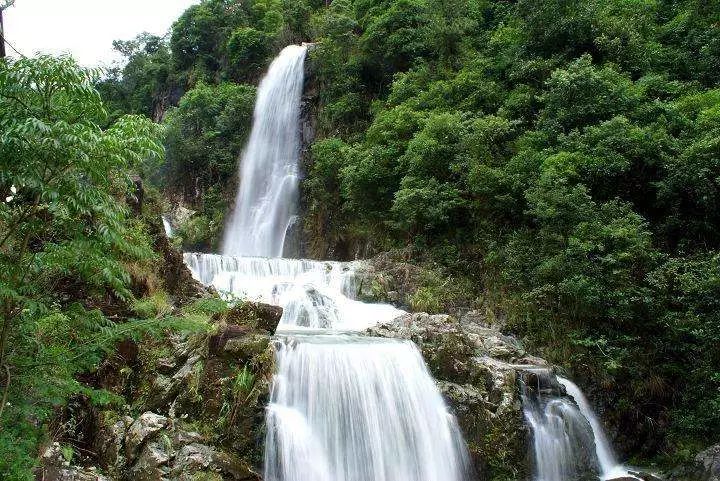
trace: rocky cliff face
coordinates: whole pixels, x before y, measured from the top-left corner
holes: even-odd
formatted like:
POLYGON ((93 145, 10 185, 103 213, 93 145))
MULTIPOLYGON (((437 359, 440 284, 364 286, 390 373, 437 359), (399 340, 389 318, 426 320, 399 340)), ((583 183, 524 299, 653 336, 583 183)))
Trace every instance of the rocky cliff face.
POLYGON ((175 480, 256 480, 261 472, 264 411, 273 370, 273 352, 270 341, 282 313, 281 308, 247 302, 214 317, 212 332, 187 336, 173 335, 162 341, 145 341, 126 349, 129 355, 119 357, 120 362, 105 369, 104 388, 124 396, 127 404, 117 409, 101 411, 89 408, 82 440, 92 454, 83 466, 71 466, 56 443, 44 449, 42 467, 38 474, 42 480, 129 480, 152 481, 175 480))

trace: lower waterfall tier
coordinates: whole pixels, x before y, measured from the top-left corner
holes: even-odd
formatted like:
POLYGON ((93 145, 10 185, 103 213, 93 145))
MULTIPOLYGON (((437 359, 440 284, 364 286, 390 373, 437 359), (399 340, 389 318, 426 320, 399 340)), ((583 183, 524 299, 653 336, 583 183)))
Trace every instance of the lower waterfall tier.
POLYGON ((277 370, 267 414, 267 431, 264 480, 270 481, 458 481, 468 479, 469 461, 465 444, 454 417, 449 412, 415 345, 410 342, 345 335, 296 336, 277 340, 277 370))

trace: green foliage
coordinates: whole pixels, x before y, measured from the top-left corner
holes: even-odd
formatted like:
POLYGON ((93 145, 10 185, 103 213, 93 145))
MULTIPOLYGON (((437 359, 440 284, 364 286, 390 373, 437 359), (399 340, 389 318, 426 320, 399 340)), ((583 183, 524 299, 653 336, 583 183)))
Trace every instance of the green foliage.
POLYGON ((233 394, 237 397, 247 398, 251 392, 255 382, 255 377, 251 370, 247 366, 243 366, 242 370, 239 370, 233 382, 233 394))
POLYGON ((251 27, 240 27, 231 34, 228 40, 227 47, 230 67, 241 66, 245 69, 259 68, 263 65, 268 53, 269 48, 267 35, 251 27))
POLYGON ((173 72, 170 51, 166 41, 162 38, 144 33, 129 41, 114 41, 113 46, 127 61, 122 68, 115 67, 108 70, 104 79, 98 83, 98 89, 103 97, 110 113, 110 121, 125 113, 142 114, 158 120, 163 110, 167 105, 178 82, 173 72))
POLYGON ((163 291, 159 291, 147 297, 140 299, 136 299, 132 304, 132 308, 136 315, 142 318, 162 317, 170 313, 172 307, 167 294, 163 291))
POLYGON ((222 83, 218 85, 207 85, 201 82, 184 96, 177 107, 170 110, 166 118, 166 161, 161 170, 161 177, 166 189, 181 193, 200 208, 200 214, 193 217, 177 232, 186 247, 198 249, 217 245, 234 183, 237 161, 250 129, 255 95, 254 87, 242 84, 222 83))
POLYGON ((224 81, 254 82, 272 54, 288 43, 309 40, 318 42, 309 54, 320 103, 317 134, 304 182, 305 226, 315 256, 348 256, 374 249, 410 246, 454 275, 451 283, 428 281, 411 300, 415 308, 436 311, 480 288, 507 311, 509 327, 556 362, 572 367, 575 376, 614 389, 619 396, 609 418, 629 432, 626 445, 645 456, 685 451, 720 429, 718 404, 717 257, 720 246, 720 149, 719 34, 720 11, 717 2, 636 0, 470 2, 463 0, 336 0, 327 4, 314 0, 261 0, 239 3, 226 0, 206 0, 188 9, 174 26, 168 46, 156 46, 152 38, 135 46, 124 76, 112 79, 136 94, 134 111, 152 112, 171 85, 189 91, 167 118, 165 185, 201 211, 180 233, 187 247, 207 248, 216 244, 226 206, 232 196, 236 160, 250 124, 252 88, 224 81))
POLYGON ((0 321, 0 423, 0 470, 6 479, 21 480, 33 479, 31 472, 48 419, 70 396, 83 395, 98 406, 118 402, 116 395, 79 383, 77 375, 93 371, 120 340, 164 332, 168 328, 195 328, 189 320, 166 318, 167 300, 160 294, 134 303, 135 312, 150 319, 132 317, 128 304, 134 302, 129 267, 152 262, 151 241, 139 219, 131 219, 126 200, 134 194, 133 173, 155 169, 162 154, 161 127, 139 116, 123 116, 103 130, 107 112, 95 87, 96 73, 79 68, 71 58, 40 57, 0 63, 0 191, 4 200, 0 205, 0 321), (111 319, 102 312, 111 305, 122 314, 111 319))
MULTIPOLYGON (((510 327, 556 362, 567 364, 579 379, 616 388, 619 400, 609 412, 611 421, 633 420, 626 445, 646 456, 702 444, 712 430, 719 431, 717 348, 717 274, 720 179, 720 106, 716 70, 720 11, 716 3, 594 0, 587 2, 545 1, 496 2, 357 0, 337 2, 313 15, 316 38, 321 42, 311 55, 320 88, 319 139, 312 147, 312 161, 305 183, 308 235, 330 240, 314 255, 356 250, 361 246, 408 246, 480 285, 508 312, 510 327)), ((452 294, 440 280, 420 287, 410 302, 415 309, 441 311, 452 294)))

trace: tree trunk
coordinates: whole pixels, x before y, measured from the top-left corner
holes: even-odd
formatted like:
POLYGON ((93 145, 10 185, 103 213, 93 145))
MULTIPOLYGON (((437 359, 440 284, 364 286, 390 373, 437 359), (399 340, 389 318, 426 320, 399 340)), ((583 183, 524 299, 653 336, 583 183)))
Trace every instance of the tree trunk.
POLYGON ((0 8, 0 59, 5 58, 6 54, 5 43, 4 31, 3 20, 3 10, 4 9, 0 8))

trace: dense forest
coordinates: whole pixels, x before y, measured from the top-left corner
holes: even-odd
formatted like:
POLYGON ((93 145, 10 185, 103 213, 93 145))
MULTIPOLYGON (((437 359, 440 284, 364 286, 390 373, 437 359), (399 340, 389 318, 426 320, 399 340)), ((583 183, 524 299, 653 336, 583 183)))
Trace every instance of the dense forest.
POLYGON ((159 325, 202 330, 203 317, 194 312, 168 315, 154 289, 136 289, 152 282, 155 257, 148 228, 165 202, 181 203, 197 211, 177 233, 185 249, 215 250, 236 188, 237 160, 249 132, 257 82, 276 52, 290 43, 311 42, 307 76, 316 93, 316 133, 308 158, 302 192, 307 256, 343 259, 392 251, 435 272, 416 296, 413 308, 440 313, 450 298, 463 297, 502 320, 504 327, 551 361, 571 372, 599 400, 623 450, 642 462, 679 463, 720 438, 720 40, 720 2, 713 0, 490 0, 310 0, 205 0, 185 11, 165 38, 145 34, 114 45, 127 59, 123 66, 105 73, 84 71, 69 59, 40 58, 5 61, 0 66, 0 251, 2 314, 0 366, 5 371, 0 417, 18 420, 0 431, 0 468, 23 480, 55 407, 80 391, 99 403, 112 402, 103 391, 89 388, 76 377, 96 365, 119 337, 156 332, 159 325), (133 175, 142 176, 156 210, 132 216, 133 175), (108 315, 109 302, 125 306, 117 316, 108 315))

